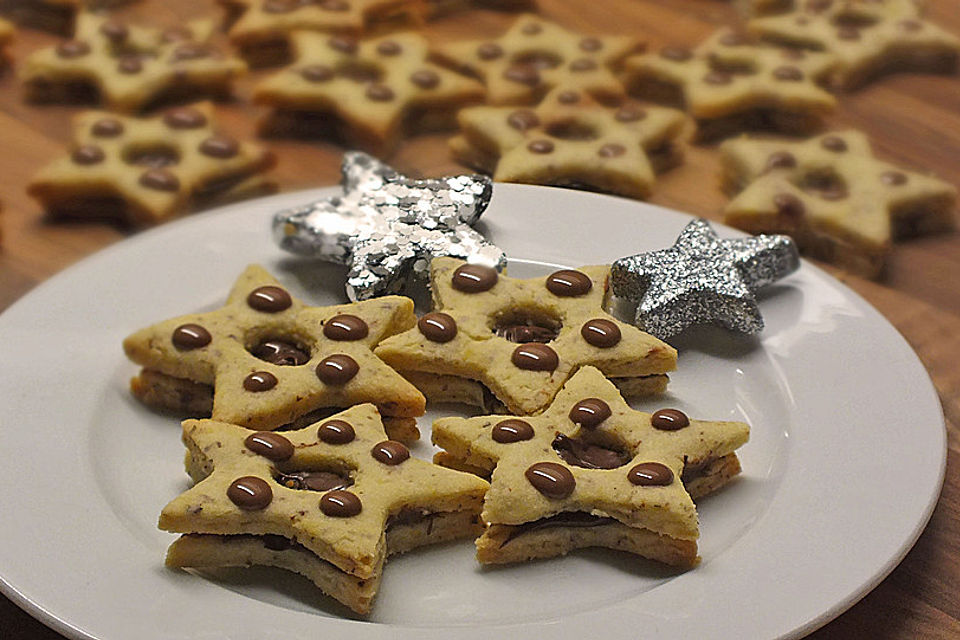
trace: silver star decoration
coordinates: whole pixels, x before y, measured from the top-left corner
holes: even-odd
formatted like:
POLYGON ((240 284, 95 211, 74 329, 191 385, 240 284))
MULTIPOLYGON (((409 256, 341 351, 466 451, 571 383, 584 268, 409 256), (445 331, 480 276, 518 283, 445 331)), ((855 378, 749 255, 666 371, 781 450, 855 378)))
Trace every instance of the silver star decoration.
POLYGON ((463 175, 421 180, 410 179, 369 155, 361 152, 347 152, 341 164, 343 194, 277 213, 273 222, 274 236, 282 248, 291 252, 349 266, 346 287, 347 296, 353 301, 402 292, 412 285, 428 283, 428 264, 436 256, 450 256, 502 270, 506 264, 505 253, 472 228, 486 208, 492 195, 492 182, 487 176, 463 175))
POLYGON ((748 335, 759 333, 765 326, 754 294, 757 290, 795 271, 799 266, 799 253, 791 238, 779 234, 733 239, 721 239, 704 219, 696 219, 686 226, 673 246, 667 249, 643 253, 617 260, 611 267, 611 283, 613 291, 617 296, 637 302, 636 325, 662 340, 673 337, 692 325, 715 324, 748 335))

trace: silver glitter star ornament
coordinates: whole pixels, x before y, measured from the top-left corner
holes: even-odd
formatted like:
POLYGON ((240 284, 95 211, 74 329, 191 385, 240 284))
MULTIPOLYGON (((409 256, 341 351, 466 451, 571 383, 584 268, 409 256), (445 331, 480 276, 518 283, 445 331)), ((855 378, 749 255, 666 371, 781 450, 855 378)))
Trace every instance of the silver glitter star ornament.
POLYGON ((450 256, 502 270, 506 264, 505 253, 472 228, 488 205, 492 194, 492 182, 487 176, 463 175, 421 180, 409 179, 366 153, 348 152, 341 163, 343 194, 277 213, 273 221, 274 237, 282 248, 290 252, 350 266, 346 286, 347 296, 353 301, 402 292, 411 284, 428 282, 428 264, 436 256, 450 256))
POLYGON ((623 258, 614 262, 611 268, 611 285, 615 295, 637 302, 636 324, 645 331, 661 339, 673 337, 691 325, 716 324, 744 334, 759 334, 764 325, 755 296, 757 290, 795 271, 799 266, 799 253, 793 241, 788 236, 772 235, 722 240, 705 220, 697 219, 686 225, 673 247, 623 258))

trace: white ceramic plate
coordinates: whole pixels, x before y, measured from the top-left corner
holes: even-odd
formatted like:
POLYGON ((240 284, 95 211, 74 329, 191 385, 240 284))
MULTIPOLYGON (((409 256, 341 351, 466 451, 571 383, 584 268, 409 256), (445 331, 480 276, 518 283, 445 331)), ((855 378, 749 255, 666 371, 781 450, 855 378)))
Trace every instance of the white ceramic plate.
MULTIPOLYGON (((249 202, 197 216, 142 234, 98 254, 44 283, 0 316, 0 387, 4 399, 0 481, 0 586, 6 595, 67 637, 118 640, 280 639, 326 637, 429 639, 511 637, 604 638, 768 638, 801 636, 839 614, 877 584, 904 556, 926 524, 940 491, 945 461, 945 428, 937 396, 923 367, 898 333, 862 299, 810 264, 764 293, 761 306, 768 327, 760 340, 736 339, 718 330, 698 331, 678 342, 682 354, 667 397, 638 405, 645 410, 672 405, 700 418, 748 420, 752 439, 740 452, 745 473, 735 483, 700 503, 702 565, 679 574, 635 557, 602 551, 579 552, 566 558, 488 570, 478 567, 469 542, 422 550, 389 561, 372 618, 355 620, 301 578, 275 569, 232 570, 200 576, 163 568, 164 549, 175 538, 154 526, 163 504, 187 487, 177 420, 153 414, 131 399, 126 383, 135 370, 119 347, 126 334, 167 317, 220 306, 233 280, 249 262, 261 262, 298 295, 318 305, 342 300, 343 270, 294 259, 274 247, 268 228, 273 211, 335 192, 328 189, 249 202)), ((528 278, 557 268, 599 263, 671 245, 690 217, 632 201, 565 190, 499 184, 485 220, 486 233, 511 256, 511 275, 528 278)), ((429 457, 429 426, 435 410, 419 423, 426 436, 414 454, 429 457)))

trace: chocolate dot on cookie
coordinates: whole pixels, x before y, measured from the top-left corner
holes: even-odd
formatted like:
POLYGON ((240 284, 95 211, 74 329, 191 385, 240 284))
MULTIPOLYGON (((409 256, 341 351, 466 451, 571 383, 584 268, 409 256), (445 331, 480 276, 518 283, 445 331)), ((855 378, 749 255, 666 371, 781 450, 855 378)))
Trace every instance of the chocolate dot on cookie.
POLYGON ((479 45, 476 51, 478 57, 483 60, 492 60, 501 57, 504 52, 501 46, 496 43, 484 43, 479 45))
POLYGON ((553 372, 559 365, 559 357, 555 351, 550 347, 546 345, 538 343, 531 343, 518 346, 513 352, 511 358, 511 362, 517 367, 521 369, 532 371, 553 372))
POLYGON ((519 109, 510 113, 507 119, 507 123, 512 127, 520 131, 524 131, 535 127, 540 124, 539 118, 534 111, 527 109, 519 109))
POLYGON ((563 269, 555 272, 548 276, 545 282, 545 286, 550 293, 562 297, 575 297, 583 295, 587 293, 591 290, 593 285, 592 281, 588 275, 580 271, 569 269, 563 269))
POLYGON ((591 52, 599 51, 603 45, 601 39, 594 37, 583 37, 579 43, 579 48, 584 51, 591 52))
POLYGON ((164 30, 161 36, 161 41, 164 43, 170 43, 188 40, 192 39, 194 36, 191 30, 184 26, 179 26, 175 27, 171 27, 164 30))
POLYGON ((454 289, 466 293, 479 293, 487 291, 495 286, 498 280, 499 276, 495 269, 483 265, 473 264, 464 264, 457 268, 454 272, 451 279, 451 283, 454 289))
POLYGON ((367 87, 365 94, 367 98, 374 101, 383 102, 393 100, 395 96, 394 91, 388 86, 381 84, 372 84, 367 87))
POLYGON ((233 481, 227 489, 227 496, 234 504, 244 510, 262 510, 270 504, 273 496, 271 486, 264 480, 255 476, 244 476, 233 481))
POLYGON ((557 463, 549 462, 540 462, 532 465, 525 471, 525 477, 536 490, 546 497, 554 499, 563 499, 572 494, 576 485, 575 479, 569 469, 557 463))
POLYGON ((596 69, 598 67, 597 62, 589 58, 580 58, 571 62, 569 66, 570 70, 577 72, 588 71, 596 69))
POLYGON ((199 147, 200 152, 208 156, 220 159, 227 159, 235 156, 239 153, 240 147, 237 141, 229 137, 221 135, 214 135, 204 140, 199 147))
POLYGON ((211 343, 212 337, 208 330, 198 324, 188 323, 176 327, 172 333, 171 338, 172 343, 178 351, 188 351, 204 347, 211 343))
POLYGON ((179 190, 180 186, 179 178, 167 169, 149 169, 141 174, 139 181, 139 185, 155 190, 173 192, 179 190))
POLYGON ((352 517, 358 515, 362 510, 362 504, 359 498, 353 493, 343 490, 337 489, 323 495, 320 500, 320 508, 321 512, 330 517, 352 517))
POLYGON ((602 158, 611 158, 618 157, 626 153, 627 149, 624 145, 616 143, 608 143, 599 148, 596 154, 602 158))
POLYGON ((526 35, 536 35, 542 33, 542 26, 537 23, 528 23, 521 28, 521 32, 526 35))
POLYGON ((95 137, 108 138, 113 138, 122 135, 124 131, 124 125, 118 120, 114 118, 102 118, 94 123, 91 128, 91 132, 95 137))
POLYGON ((399 442, 391 440, 386 440, 375 445, 371 450, 372 457, 383 464, 390 466, 395 466, 400 464, 410 458, 410 450, 403 444, 399 442))
POLYGON ((410 81, 421 89, 432 89, 437 87, 440 83, 440 76, 432 70, 426 69, 420 69, 410 75, 410 81))
POLYGON ((292 299, 289 293, 284 289, 278 286, 272 285, 266 285, 257 288, 250 292, 247 297, 247 302, 248 306, 255 310, 268 313, 276 313, 284 311, 292 306, 292 299))
POLYGON ((536 139, 527 144, 527 149, 531 152, 537 154, 548 154, 553 152, 555 148, 554 144, 551 141, 543 139, 536 139))
POLYGON ((453 317, 445 313, 439 312, 432 312, 426 314, 419 319, 417 325, 420 332, 425 337, 432 342, 441 343, 445 343, 452 340, 456 337, 458 330, 456 322, 453 317))
POLYGON ((123 56, 119 61, 117 65, 117 69, 119 73, 130 75, 138 73, 143 70, 143 65, 141 59, 136 56, 123 56))
POLYGON ((588 320, 581 328, 581 335, 585 341, 594 346, 600 348, 609 348, 614 346, 620 342, 622 336, 619 328, 614 322, 601 318, 588 320))
POLYGON ((248 391, 254 393, 267 391, 275 387, 278 383, 278 379, 272 373, 265 371, 257 371, 248 375, 243 382, 243 388, 248 391))
POLYGON ((821 141, 821 146, 825 149, 834 152, 839 153, 847 151, 848 147, 845 141, 838 136, 826 136, 821 141))
POLYGON ((333 386, 340 386, 346 384, 356 376, 359 371, 359 365, 351 356, 344 354, 334 354, 322 360, 316 367, 316 376, 325 384, 333 386))
POLYGON ((285 437, 277 433, 266 431, 262 431, 251 434, 243 441, 247 449, 270 460, 278 462, 287 460, 293 456, 295 450, 293 444, 285 437))
POLYGON ((797 166, 797 161, 795 156, 789 152, 785 151, 779 151, 771 154, 768 158, 765 167, 765 171, 768 171, 781 168, 793 168, 797 166))
POLYGON ((318 427, 318 436, 320 440, 328 444, 339 445, 346 444, 353 441, 356 436, 354 428, 348 422, 337 419, 325 421, 318 427))
POLYGON ((163 117, 163 121, 168 127, 176 129, 191 129, 203 127, 207 122, 206 116, 199 110, 189 107, 181 107, 168 110, 163 117))
POLYGON ((345 54, 355 54, 358 48, 358 45, 356 40, 346 36, 338 35, 328 39, 328 45, 333 49, 345 54))
POLYGON ((214 50, 208 45, 202 43, 192 42, 187 42, 176 47, 173 52, 172 57, 173 62, 188 60, 194 60, 206 58, 213 56, 214 50))
POLYGON ((89 44, 83 41, 75 40, 68 40, 59 44, 56 48, 56 53, 59 57, 67 59, 81 57, 90 53, 91 49, 89 44))
POLYGON ((329 81, 334 78, 335 74, 334 70, 329 66, 318 64, 304 66, 300 71, 301 77, 307 81, 316 83, 329 81))
POLYGON ((629 481, 633 484, 639 486, 666 486, 672 483, 674 475, 671 469, 665 465, 655 462, 647 462, 637 464, 629 470, 627 476, 629 481))
POLYGON ((101 24, 99 31, 102 35, 115 44, 120 43, 127 39, 129 32, 128 27, 122 23, 113 20, 109 20, 101 24))
POLYGON ((778 66, 773 72, 773 76, 778 80, 785 81, 802 81, 804 77, 803 72, 797 67, 784 65, 786 66, 778 66))
POLYGON ((95 145, 81 145, 72 151, 71 158, 74 163, 80 165, 91 165, 101 163, 105 158, 105 153, 101 148, 95 145))
POLYGON ((773 199, 773 204, 778 215, 784 216, 788 218, 801 218, 805 213, 805 207, 802 201, 795 195, 788 193, 777 193, 773 199))
POLYGON ((376 48, 377 53, 386 56, 394 56, 399 55, 402 51, 401 45, 395 41, 391 40, 386 40, 379 43, 376 48))
POLYGON ((350 7, 350 4, 344 0, 322 0, 319 4, 320 8, 328 11, 341 12, 349 11, 350 7))
POLYGON ((617 121, 622 122, 632 122, 641 120, 647 117, 647 112, 643 109, 636 105, 631 104, 622 106, 615 112, 614 116, 617 121))
POLYGON ((597 398, 587 398, 576 403, 571 409, 568 416, 571 421, 586 429, 591 429, 595 428, 612 415, 612 411, 609 405, 604 400, 597 398))
POLYGON ((301 6, 300 0, 266 0, 263 4, 261 8, 265 13, 276 14, 288 13, 293 11, 301 6))
POLYGON ((508 444, 532 439, 534 435, 533 427, 526 421, 511 418, 501 421, 494 426, 491 433, 493 440, 502 444, 508 444))
POLYGON ((905 19, 907 20, 901 20, 898 24, 899 28, 903 30, 903 31, 914 32, 921 30, 923 28, 923 24, 916 20, 905 19))
POLYGON ((688 416, 680 410, 669 408, 665 409, 661 409, 653 413, 651 417, 651 424, 655 429, 667 431, 675 431, 689 426, 690 422, 688 416))
POLYGON ((742 34, 736 33, 727 33, 719 39, 720 44, 727 46, 739 46, 747 44, 747 40, 742 34))
POLYGON ((683 62, 691 59, 693 55, 690 49, 674 46, 668 46, 661 49, 659 53, 661 57, 672 61, 683 62))
POLYGON ((839 39, 851 41, 861 39, 861 34, 859 29, 854 26, 844 25, 837 30, 836 34, 839 39))
POLYGON ((531 65, 523 64, 518 64, 507 68, 503 73, 504 78, 513 82, 530 86, 536 86, 541 82, 541 78, 537 69, 531 65))
POLYGON ((561 92, 557 96, 557 100, 562 104, 575 104, 580 101, 581 96, 579 92, 571 90, 566 90, 561 92))
POLYGON ((904 184, 909 180, 905 173, 898 171, 887 171, 880 175, 881 182, 890 186, 899 186, 904 184))
POLYGON ((361 318, 351 314, 338 314, 329 319, 323 326, 323 335, 329 339, 337 341, 353 341, 365 339, 369 334, 369 325, 361 318))
POLYGON ((719 86, 729 84, 733 81, 733 76, 728 72, 717 70, 712 70, 703 76, 703 81, 708 84, 719 86))

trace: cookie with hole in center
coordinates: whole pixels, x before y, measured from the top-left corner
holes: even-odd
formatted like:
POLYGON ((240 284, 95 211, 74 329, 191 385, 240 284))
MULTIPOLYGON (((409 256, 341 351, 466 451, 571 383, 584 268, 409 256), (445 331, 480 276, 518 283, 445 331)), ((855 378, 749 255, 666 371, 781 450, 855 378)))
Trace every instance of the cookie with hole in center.
POLYGON ((626 60, 624 78, 629 89, 637 96, 685 108, 698 124, 697 139, 711 140, 745 130, 769 130, 799 133, 814 131, 822 126, 823 117, 835 108, 835 98, 818 85, 835 64, 832 54, 784 49, 758 44, 728 29, 720 29, 695 49, 671 46, 626 60))
POLYGON ((376 354, 419 387, 431 401, 458 401, 479 406, 490 412, 506 412, 525 415, 542 411, 569 377, 583 366, 594 366, 615 381, 629 396, 661 392, 667 385, 666 373, 676 368, 676 351, 665 343, 604 312, 609 266, 596 266, 559 270, 548 276, 525 280, 507 277, 490 268, 450 258, 435 258, 431 263, 431 288, 433 295, 433 311, 421 317, 414 328, 386 339, 376 349, 376 354))
POLYGON ((463 109, 457 116, 462 133, 448 142, 455 157, 466 164, 491 173, 495 181, 588 188, 630 197, 643 198, 651 194, 656 172, 679 163, 681 155, 676 143, 687 121, 683 113, 673 109, 626 104, 611 108, 602 106, 584 93, 575 89, 557 88, 535 107, 476 106, 463 109))
POLYGON ((360 614, 369 613, 387 556, 427 545, 473 536, 481 532, 478 517, 487 482, 473 475, 451 470, 411 456, 404 444, 388 439, 375 406, 363 404, 302 428, 283 432, 253 432, 239 426, 210 420, 189 420, 183 423, 183 440, 187 447, 187 469, 196 484, 165 506, 160 516, 159 528, 183 535, 169 547, 166 562, 171 567, 200 568, 261 565, 280 567, 307 576, 324 592, 360 614))
POLYGON ((576 89, 603 100, 622 99, 625 90, 615 74, 619 64, 625 57, 642 49, 641 41, 629 36, 596 36, 577 33, 535 15, 530 14, 518 17, 510 28, 500 38, 454 42, 437 45, 433 51, 447 64, 481 78, 486 86, 488 104, 535 104, 550 90, 559 86, 576 89))
POLYGON ((74 118, 71 151, 41 170, 31 181, 28 190, 53 215, 80 218, 116 218, 134 226, 157 224, 196 208, 275 191, 275 184, 264 175, 273 164, 273 157, 261 146, 235 139, 217 126, 213 106, 208 102, 172 108, 155 117, 143 118, 98 111, 83 112, 74 118))
POLYGON ((131 334, 122 343, 127 356, 145 370, 130 383, 133 394, 146 404, 173 411, 207 407, 211 418, 254 429, 269 430, 299 425, 359 403, 370 402, 376 404, 395 438, 414 441, 418 436, 414 419, 425 412, 425 399, 413 386, 373 354, 372 349, 386 337, 404 331, 416 323, 411 299, 391 295, 368 301, 327 307, 309 307, 293 295, 261 267, 252 264, 241 274, 221 309, 169 319, 131 334), (187 407, 180 405, 182 384, 195 391, 185 396, 192 402, 206 397, 207 405, 187 407))
POLYGON ((802 252, 868 277, 879 277, 883 272, 894 238, 946 231, 955 228, 956 188, 936 178, 901 168, 875 158, 866 135, 854 130, 833 132, 801 142, 742 138, 726 141, 720 148, 726 169, 727 191, 740 191, 724 209, 724 222, 752 233, 782 233, 793 236, 802 252))
POLYGON ((829 76, 831 86, 848 90, 861 86, 886 73, 907 71, 918 72, 955 73, 960 57, 960 38, 919 16, 915 5, 909 2, 888 0, 882 3, 864 2, 840 2, 815 4, 816 11, 807 7, 782 15, 758 17, 750 21, 747 28, 753 34, 767 41, 808 50, 827 52, 836 58, 829 76))
POLYGON ((86 12, 78 15, 75 36, 52 47, 38 50, 26 59, 19 71, 29 99, 39 102, 99 102, 110 110, 125 112, 139 111, 160 100, 223 96, 229 94, 233 80, 246 72, 246 65, 239 59, 225 54, 210 43, 212 22, 197 21, 165 29, 159 29, 130 24, 108 16, 86 12))
POLYGON ((665 408, 651 414, 633 410, 599 370, 584 366, 567 382, 541 416, 441 418, 433 424, 433 440, 442 450, 434 460, 447 466, 474 471, 492 479, 481 516, 488 528, 477 541, 477 558, 483 564, 511 563, 556 556, 584 547, 603 547, 624 551, 680 567, 692 567, 697 561, 698 522, 693 500, 723 487, 741 471, 736 452, 749 438, 749 426, 741 422, 695 421, 677 409, 665 408))
POLYGON ((483 98, 483 88, 477 81, 436 65, 428 60, 426 37, 416 32, 395 33, 388 36, 358 40, 349 36, 299 32, 293 35, 295 62, 261 82, 255 89, 254 100, 272 108, 274 113, 263 123, 264 132, 277 134, 324 135, 379 154, 393 148, 402 134, 438 129, 452 125, 455 109, 483 98))

